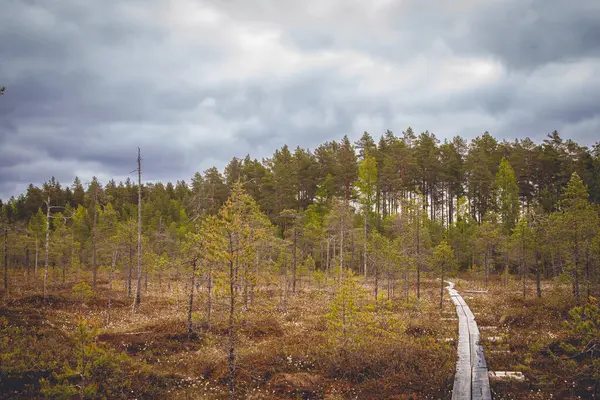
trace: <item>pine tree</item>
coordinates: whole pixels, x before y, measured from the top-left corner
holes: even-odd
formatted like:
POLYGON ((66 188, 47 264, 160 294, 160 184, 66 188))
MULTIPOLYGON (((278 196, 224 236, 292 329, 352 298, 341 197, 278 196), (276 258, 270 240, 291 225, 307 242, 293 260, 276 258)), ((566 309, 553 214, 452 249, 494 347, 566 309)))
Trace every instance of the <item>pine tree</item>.
POLYGON ((271 232, 270 224, 266 218, 260 211, 255 201, 243 191, 241 183, 235 183, 231 195, 219 212, 217 229, 225 239, 224 246, 219 253, 227 266, 226 271, 229 301, 228 324, 229 339, 228 350, 229 384, 229 396, 232 400, 235 396, 236 327, 238 316, 237 303, 240 274, 255 258, 258 244, 262 243, 262 238, 271 232))
POLYGON ((483 256, 485 271, 485 286, 487 289, 495 252, 500 243, 501 233, 496 223, 495 216, 489 214, 477 228, 476 235, 477 239, 475 244, 478 250, 483 256))
POLYGON ((360 192, 360 200, 363 207, 363 214, 364 252, 364 264, 363 271, 366 278, 367 275, 367 250, 368 220, 372 213, 377 184, 377 166, 375 158, 371 156, 367 153, 359 165, 359 171, 357 183, 357 186, 360 192))
POLYGON ((439 245, 434 248, 431 259, 431 264, 434 269, 439 271, 440 275, 440 313, 443 309, 443 298, 445 279, 448 275, 455 271, 457 266, 453 250, 444 239, 439 245))
POLYGON ((594 237, 598 231, 598 215, 588 202, 588 192, 586 187, 577 173, 573 173, 572 177, 567 186, 563 189, 562 198, 558 204, 559 220, 561 228, 561 235, 562 241, 568 250, 568 256, 570 261, 573 279, 573 289, 574 293, 578 298, 580 295, 581 271, 582 263, 586 264, 586 284, 589 292, 589 285, 590 267, 586 257, 594 237))
POLYGON ((497 208, 501 219, 504 231, 506 233, 510 232, 514 227, 518 218, 519 212, 519 191, 514 172, 509 162, 504 158, 502 158, 495 180, 494 186, 497 208))
POLYGON ((330 304, 328 313, 326 315, 329 337, 334 343, 340 345, 345 352, 360 339, 361 332, 358 325, 361 319, 361 301, 364 293, 354 276, 351 274, 337 288, 335 295, 330 304))

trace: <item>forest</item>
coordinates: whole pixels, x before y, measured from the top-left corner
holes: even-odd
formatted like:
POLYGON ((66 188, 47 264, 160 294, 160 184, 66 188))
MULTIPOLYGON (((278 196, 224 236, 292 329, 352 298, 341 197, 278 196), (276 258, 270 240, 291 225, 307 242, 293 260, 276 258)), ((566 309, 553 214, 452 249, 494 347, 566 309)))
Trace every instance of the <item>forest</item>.
MULTIPOLYGON (((494 399, 600 398, 600 308, 600 142, 589 148, 553 132, 538 144, 528 138, 500 141, 487 132, 469 141, 459 137, 442 141, 429 131, 417 134, 409 127, 399 135, 389 130, 377 138, 366 132, 354 142, 348 137, 323 143, 313 150, 283 146, 269 158, 235 157, 221 171, 215 167, 194 174, 189 181, 153 182, 144 172, 143 148, 135 175, 123 182, 75 179, 71 185, 60 184, 53 176, 39 187, 31 183, 24 194, 0 202, 2 286, 0 304, 0 398, 376 399, 449 399, 452 395, 457 349, 456 313, 445 288, 450 279, 470 306, 481 329, 481 339, 489 371, 516 371, 522 379, 489 379, 494 399)), ((137 163, 132 149, 132 169, 137 163)))

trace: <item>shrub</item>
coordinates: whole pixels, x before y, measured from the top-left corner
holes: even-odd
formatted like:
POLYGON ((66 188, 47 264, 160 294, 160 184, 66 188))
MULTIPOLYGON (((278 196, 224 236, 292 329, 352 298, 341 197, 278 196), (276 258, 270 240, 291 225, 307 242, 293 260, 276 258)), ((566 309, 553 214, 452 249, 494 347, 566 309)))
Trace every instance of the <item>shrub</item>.
POLYGON ((79 298, 82 302, 84 302, 93 296, 94 293, 93 293, 92 289, 88 284, 84 282, 80 282, 80 283, 73 286, 72 289, 73 294, 79 298))

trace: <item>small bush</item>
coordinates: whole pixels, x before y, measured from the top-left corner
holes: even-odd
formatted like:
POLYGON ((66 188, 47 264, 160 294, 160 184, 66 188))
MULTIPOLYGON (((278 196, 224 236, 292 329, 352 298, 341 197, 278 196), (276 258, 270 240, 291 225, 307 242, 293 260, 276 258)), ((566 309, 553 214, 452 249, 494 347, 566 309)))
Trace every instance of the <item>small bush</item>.
POLYGON ((72 289, 73 294, 83 302, 90 299, 93 295, 94 293, 92 289, 88 284, 84 282, 80 282, 80 283, 73 286, 72 289))

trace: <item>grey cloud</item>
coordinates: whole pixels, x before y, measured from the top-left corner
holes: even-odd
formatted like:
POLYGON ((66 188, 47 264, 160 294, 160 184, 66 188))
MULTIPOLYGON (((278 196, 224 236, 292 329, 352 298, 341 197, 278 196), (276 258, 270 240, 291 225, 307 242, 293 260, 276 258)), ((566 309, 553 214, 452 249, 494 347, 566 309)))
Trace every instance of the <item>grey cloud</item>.
POLYGON ((598 56, 600 52, 600 23, 600 7, 597 2, 589 1, 568 2, 561 0, 535 0, 521 1, 514 0, 505 2, 490 2, 488 6, 483 8, 470 25, 470 30, 465 47, 494 54, 510 67, 517 68, 532 68, 549 63, 575 60, 590 56, 598 56))
POLYGON ((222 168, 233 156, 265 157, 284 144, 312 148, 327 140, 340 139, 345 133, 355 140, 367 129, 376 137, 386 128, 399 132, 410 125, 417 131, 431 130, 440 138, 461 134, 471 138, 487 130, 501 138, 529 136, 538 140, 553 129, 564 130, 563 134, 591 145, 600 126, 598 111, 600 80, 592 73, 587 81, 568 80, 570 69, 587 62, 594 71, 599 69, 600 6, 592 0, 569 3, 557 0, 433 1, 426 7, 417 1, 390 2, 378 9, 366 2, 311 0, 307 2, 276 1, 208 0, 203 2, 226 14, 234 26, 275 27, 281 31, 281 44, 307 57, 322 52, 349 50, 401 68, 409 83, 398 91, 364 92, 360 76, 346 77, 333 65, 315 67, 282 75, 268 70, 250 79, 220 78, 219 63, 235 54, 237 45, 228 35, 229 25, 210 28, 196 26, 186 37, 177 36, 162 17, 175 4, 162 1, 96 2, 9 0, 0 16, 0 84, 8 86, 6 95, 0 98, 0 199, 20 193, 31 182, 40 184, 52 175, 69 184, 76 173, 124 179, 135 166, 136 147, 141 146, 148 180, 189 180, 193 173, 215 165, 222 168), (504 69, 498 78, 475 86, 442 90, 429 81, 442 71, 448 57, 486 57, 498 60, 504 69), (425 78, 406 67, 418 56, 426 59, 429 70, 425 78))

